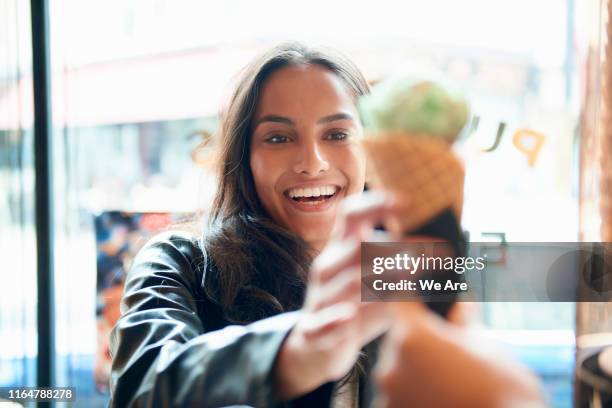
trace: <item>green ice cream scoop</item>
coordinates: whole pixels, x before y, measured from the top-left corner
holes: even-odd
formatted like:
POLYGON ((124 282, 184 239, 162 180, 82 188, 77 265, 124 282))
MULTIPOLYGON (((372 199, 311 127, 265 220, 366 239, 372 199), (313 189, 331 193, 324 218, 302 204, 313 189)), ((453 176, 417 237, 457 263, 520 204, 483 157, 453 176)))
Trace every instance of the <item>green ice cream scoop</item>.
POLYGON ((436 82, 428 80, 420 80, 402 77, 385 80, 375 85, 371 93, 360 98, 358 103, 361 116, 365 126, 366 132, 372 135, 389 131, 402 131, 413 134, 425 134, 432 137, 444 139, 450 143, 454 142, 469 119, 469 105, 463 96, 458 92, 454 92, 436 82))

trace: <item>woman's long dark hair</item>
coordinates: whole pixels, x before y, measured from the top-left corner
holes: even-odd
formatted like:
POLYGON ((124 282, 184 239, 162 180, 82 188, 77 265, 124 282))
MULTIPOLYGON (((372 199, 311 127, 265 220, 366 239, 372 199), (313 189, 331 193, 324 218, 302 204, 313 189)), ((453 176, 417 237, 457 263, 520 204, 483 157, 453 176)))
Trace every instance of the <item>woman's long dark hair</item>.
POLYGON ((228 320, 237 323, 247 323, 282 312, 301 308, 304 298, 308 271, 311 261, 308 244, 297 236, 273 221, 266 212, 258 199, 250 166, 250 142, 253 120, 262 87, 271 74, 287 66, 316 65, 324 67, 335 73, 356 97, 370 92, 364 77, 352 62, 342 55, 332 51, 310 48, 299 43, 286 43, 273 48, 258 57, 243 70, 236 87, 220 118, 220 125, 215 142, 218 149, 218 187, 203 235, 203 247, 211 264, 203 283, 206 295, 220 306, 228 320))

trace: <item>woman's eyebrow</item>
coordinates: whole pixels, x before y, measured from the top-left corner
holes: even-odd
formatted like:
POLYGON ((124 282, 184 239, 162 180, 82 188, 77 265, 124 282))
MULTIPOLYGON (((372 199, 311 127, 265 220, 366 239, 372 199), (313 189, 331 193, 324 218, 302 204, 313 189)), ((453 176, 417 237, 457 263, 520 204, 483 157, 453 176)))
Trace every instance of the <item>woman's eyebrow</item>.
POLYGON ((342 112, 338 113, 326 116, 318 120, 317 124, 325 124, 340 120, 354 120, 354 117, 348 113, 342 112))
POLYGON ((267 115, 262 117, 255 122, 254 129, 259 125, 264 122, 269 122, 286 124, 291 126, 295 126, 295 122, 289 118, 277 115, 267 115))
MULTIPOLYGON (((287 117, 276 115, 265 115, 257 120, 254 125, 254 129, 262 123, 267 122, 279 123, 288 125, 295 126, 295 122, 291 119, 287 117)), ((341 120, 354 120, 354 118, 351 114, 344 112, 341 112, 326 116, 318 120, 316 124, 325 124, 341 120)))

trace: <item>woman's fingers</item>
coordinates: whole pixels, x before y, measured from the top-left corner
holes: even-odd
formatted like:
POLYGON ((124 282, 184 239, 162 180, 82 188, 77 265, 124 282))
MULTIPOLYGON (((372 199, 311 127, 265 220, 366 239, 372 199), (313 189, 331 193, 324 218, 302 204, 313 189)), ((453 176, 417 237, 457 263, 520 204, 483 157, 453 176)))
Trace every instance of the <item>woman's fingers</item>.
POLYGON ((333 278, 336 274, 345 269, 356 266, 360 264, 360 242, 353 239, 346 239, 342 241, 333 242, 326 247, 323 251, 314 261, 311 268, 311 278, 317 283, 324 283, 333 278))
POLYGON ((350 267, 343 270, 328 281, 317 294, 318 298, 315 302, 316 304, 315 309, 319 310, 334 304, 344 302, 350 302, 358 304, 361 298, 361 284, 360 269, 357 267, 350 267))
POLYGON ((343 209, 337 220, 340 227, 336 229, 335 236, 318 257, 314 260, 311 270, 313 280, 323 282, 330 279, 343 269, 360 264, 360 243, 372 236, 374 226, 379 223, 392 212, 395 205, 392 195, 378 191, 364 193, 358 196, 350 196, 343 202, 343 209))
POLYGON ((384 302, 361 302, 361 281, 359 268, 354 267, 343 271, 328 282, 320 291, 320 298, 314 301, 315 305, 314 310, 322 310, 337 304, 352 303, 356 308, 355 323, 353 336, 357 337, 360 344, 365 345, 385 332, 390 327, 392 320, 392 315, 384 302))
POLYGON ((306 320, 302 328, 305 340, 315 344, 317 348, 323 350, 331 348, 348 338, 354 331, 356 323, 356 318, 357 308, 352 304, 346 302, 333 305, 310 315, 306 320))
POLYGON ((392 194, 379 191, 368 191, 360 195, 350 196, 344 200, 339 216, 339 227, 336 232, 336 237, 340 239, 349 237, 353 237, 361 241, 367 239, 368 234, 376 224, 382 223, 385 217, 388 216, 395 206, 395 202, 392 194))
POLYGON ((277 392, 282 399, 290 399, 314 389, 319 385, 325 382, 336 379, 338 373, 349 369, 354 363, 354 356, 359 352, 350 346, 351 335, 354 331, 357 309, 354 304, 344 303, 328 307, 318 311, 311 311, 305 310, 281 348, 276 362, 275 371, 277 382, 277 392))
POLYGON ((362 302, 359 306, 358 314, 359 318, 359 334, 361 343, 364 345, 368 343, 384 333, 390 328, 393 321, 392 315, 386 302, 362 302))

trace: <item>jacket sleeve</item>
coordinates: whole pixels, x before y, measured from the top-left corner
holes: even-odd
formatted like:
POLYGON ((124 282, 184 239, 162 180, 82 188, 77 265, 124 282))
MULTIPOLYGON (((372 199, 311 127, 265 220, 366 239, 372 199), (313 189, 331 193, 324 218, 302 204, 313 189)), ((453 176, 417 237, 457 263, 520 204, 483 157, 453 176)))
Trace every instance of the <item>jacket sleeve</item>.
POLYGON ((111 380, 111 407, 153 407, 192 406, 211 407, 232 405, 277 406, 273 395, 271 374, 275 358, 285 337, 296 322, 299 312, 286 313, 243 326, 228 326, 222 329, 205 333, 202 322, 197 312, 202 274, 188 255, 194 245, 193 239, 172 233, 163 233, 147 243, 136 257, 127 277, 121 306, 122 314, 111 335, 110 347, 113 358, 111 380))

